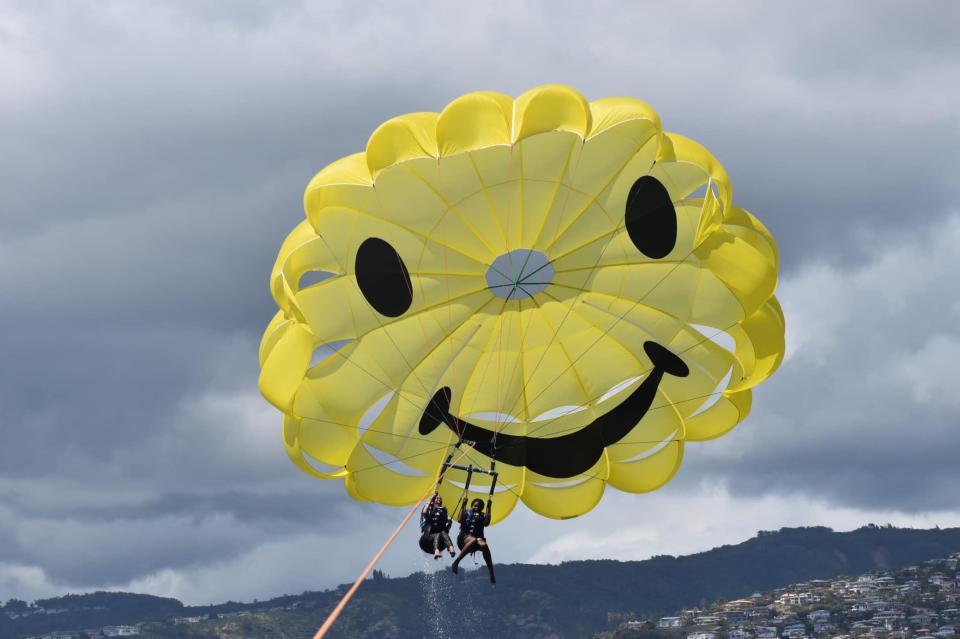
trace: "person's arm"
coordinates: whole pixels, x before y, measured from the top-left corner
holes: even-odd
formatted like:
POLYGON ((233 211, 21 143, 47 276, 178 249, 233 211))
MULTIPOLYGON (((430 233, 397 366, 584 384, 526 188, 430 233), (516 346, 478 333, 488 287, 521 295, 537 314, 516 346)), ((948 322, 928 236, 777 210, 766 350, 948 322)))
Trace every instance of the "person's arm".
POLYGON ((422 517, 427 515, 427 514, 432 508, 434 504, 437 497, 438 493, 434 493, 434 495, 427 502, 421 512, 422 517))
POLYGON ((492 516, 492 500, 488 499, 486 506, 486 513, 484 523, 485 527, 486 526, 490 525, 492 516))
POLYGON ((460 511, 458 515, 458 521, 462 526, 465 522, 466 514, 466 505, 464 502, 461 506, 460 511))

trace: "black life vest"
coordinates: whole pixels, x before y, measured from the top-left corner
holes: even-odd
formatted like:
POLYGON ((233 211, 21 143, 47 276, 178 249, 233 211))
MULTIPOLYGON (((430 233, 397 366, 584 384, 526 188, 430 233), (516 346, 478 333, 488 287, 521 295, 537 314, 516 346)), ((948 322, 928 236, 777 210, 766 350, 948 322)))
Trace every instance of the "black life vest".
POLYGON ((465 512, 460 532, 460 536, 471 536, 476 538, 480 538, 484 537, 485 515, 483 512, 477 512, 470 510, 465 512))
POLYGON ((423 531, 432 534, 442 532, 448 530, 450 522, 447 509, 443 506, 439 507, 432 507, 428 508, 423 526, 423 531))

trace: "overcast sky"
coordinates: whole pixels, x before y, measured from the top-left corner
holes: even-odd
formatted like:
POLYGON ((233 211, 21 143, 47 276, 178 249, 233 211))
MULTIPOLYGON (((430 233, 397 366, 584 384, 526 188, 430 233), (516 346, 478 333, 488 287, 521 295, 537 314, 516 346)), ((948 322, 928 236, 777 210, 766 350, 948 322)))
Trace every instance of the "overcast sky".
MULTIPOLYGON (((27 599, 97 589, 120 589, 179 597, 187 603, 246 600, 327 587, 353 579, 404 511, 351 502, 337 482, 312 481, 289 464, 281 445, 278 414, 257 393, 256 343, 274 311, 266 280, 281 240, 302 217, 302 192, 309 178, 331 160, 362 149, 370 132, 385 118, 410 111, 437 110, 463 92, 485 89, 516 95, 536 85, 563 81, 593 99, 614 95, 638 96, 658 110, 666 127, 702 142, 730 172, 736 203, 760 216, 777 239, 783 259, 779 295, 788 319, 788 359, 776 376, 757 390, 750 419, 720 441, 690 445, 678 478, 656 494, 636 497, 610 490, 596 511, 578 520, 552 523, 521 509, 490 534, 496 560, 507 562, 681 554, 744 540, 760 529, 821 524, 847 530, 869 522, 924 526, 960 526, 960 396, 954 363, 960 360, 960 219, 957 150, 960 146, 960 4, 953 2, 692 3, 518 2, 459 3, 218 1, 58 2, 3 0, 0 11, 0 599, 27 599)), ((412 526, 383 562, 394 576, 425 568, 412 526)))

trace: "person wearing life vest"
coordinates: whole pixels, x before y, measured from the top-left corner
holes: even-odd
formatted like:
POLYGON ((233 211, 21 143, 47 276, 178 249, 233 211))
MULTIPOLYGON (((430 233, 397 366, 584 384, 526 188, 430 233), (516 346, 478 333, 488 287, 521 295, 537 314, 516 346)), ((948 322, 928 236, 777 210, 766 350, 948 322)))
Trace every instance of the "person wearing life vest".
POLYGON ((432 499, 427 503, 421 513, 422 532, 429 536, 434 553, 434 558, 438 559, 442 556, 441 547, 445 547, 453 558, 455 554, 448 532, 452 524, 447 510, 443 505, 442 497, 435 495, 432 499))
POLYGON ((461 551, 452 564, 451 568, 454 574, 458 573, 458 567, 460 562, 466 555, 471 554, 479 550, 482 554, 487 567, 491 583, 496 583, 491 552, 484 534, 485 526, 490 525, 492 504, 488 499, 485 513, 482 499, 476 498, 471 501, 469 512, 465 509, 466 504, 461 508, 458 519, 460 524, 460 529, 457 541, 461 551))

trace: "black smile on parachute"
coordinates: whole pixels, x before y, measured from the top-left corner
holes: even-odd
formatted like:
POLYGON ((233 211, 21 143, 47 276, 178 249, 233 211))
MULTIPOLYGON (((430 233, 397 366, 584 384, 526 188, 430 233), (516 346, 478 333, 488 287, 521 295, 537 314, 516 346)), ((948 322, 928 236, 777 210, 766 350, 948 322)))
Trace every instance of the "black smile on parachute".
POLYGON ((448 505, 467 498, 492 496, 498 475, 500 484, 491 524, 506 518, 519 502, 545 517, 566 518, 586 514, 610 487, 637 494, 658 489, 679 471, 685 444, 719 438, 748 416, 753 389, 776 371, 784 354, 784 318, 775 296, 779 254, 764 224, 733 203, 730 182, 721 164, 697 142, 665 130, 652 107, 631 97, 588 101, 572 88, 548 84, 515 98, 490 91, 462 95, 438 113, 412 113, 386 121, 371 135, 364 151, 335 161, 313 177, 305 192, 306 219, 294 228, 281 247, 269 284, 279 309, 265 331, 260 350, 260 392, 282 412, 283 446, 296 467, 316 477, 342 480, 350 497, 392 505, 414 504, 436 489, 448 505), (492 421, 484 415, 517 415, 515 422, 492 421))
POLYGON ((681 359, 655 342, 645 342, 644 348, 653 363, 653 370, 632 393, 615 407, 585 426, 565 435, 548 438, 500 434, 452 416, 449 412, 451 389, 444 387, 436 393, 425 411, 419 425, 419 432, 426 436, 442 422, 460 438, 469 441, 474 449, 493 459, 516 466, 524 466, 541 475, 556 478, 571 478, 585 473, 597 463, 605 447, 617 443, 630 432, 650 409, 664 373, 684 378, 690 372, 681 359))

